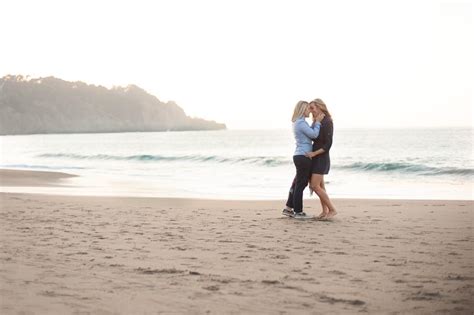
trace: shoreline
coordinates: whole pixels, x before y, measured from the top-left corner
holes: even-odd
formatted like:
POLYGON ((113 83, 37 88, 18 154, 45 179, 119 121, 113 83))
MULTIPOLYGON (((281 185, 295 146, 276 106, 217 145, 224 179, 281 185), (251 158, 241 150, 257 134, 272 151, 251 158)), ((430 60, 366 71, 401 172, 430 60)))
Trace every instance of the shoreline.
POLYGON ((178 132, 195 132, 218 131, 225 131, 230 130, 226 127, 222 128, 214 129, 200 129, 178 130, 155 130, 145 131, 141 130, 131 131, 93 131, 71 132, 55 132, 33 133, 28 133, 6 134, 0 134, 0 137, 9 136, 7 137, 24 136, 34 136, 39 135, 37 136, 52 135, 73 135, 78 134, 76 135, 89 134, 106 134, 129 133, 155 133, 178 132))
POLYGON ((48 171, 38 171, 9 169, 5 169, 1 168, 0 171, 0 186, 23 187, 43 187, 60 186, 63 179, 78 177, 78 175, 60 172, 48 171))
MULTIPOLYGON (((67 185, 67 179, 80 179, 81 175, 52 171, 45 171, 18 169, 8 169, 0 168, 0 193, 10 193, 59 196, 118 198, 146 198, 169 199, 212 200, 218 201, 253 202, 272 202, 279 201, 284 203, 287 199, 265 199, 225 198, 211 198, 181 197, 182 196, 174 197, 146 195, 108 194, 96 194, 85 192, 78 192, 69 189, 74 186, 67 185), (26 188, 30 187, 35 188, 45 188, 45 191, 21 191, 21 187, 26 188), (10 187, 15 188, 12 190, 4 189, 10 187), (53 187, 57 190, 50 191, 53 187), (61 192, 56 189, 63 189, 61 192)), ((423 201, 470 202, 474 201, 474 199, 444 199, 422 198, 406 198, 390 197, 384 196, 379 198, 362 196, 360 197, 349 196, 345 197, 331 196, 331 199, 338 200, 346 200, 363 201, 367 200, 416 201, 423 201)), ((318 201, 317 196, 310 198, 305 195, 304 202, 318 201)))

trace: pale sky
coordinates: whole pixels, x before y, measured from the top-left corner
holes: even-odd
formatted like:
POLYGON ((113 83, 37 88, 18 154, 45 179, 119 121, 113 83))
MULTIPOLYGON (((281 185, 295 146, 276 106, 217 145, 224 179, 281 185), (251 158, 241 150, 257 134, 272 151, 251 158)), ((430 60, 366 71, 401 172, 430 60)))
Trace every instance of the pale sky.
POLYGON ((0 5, 0 75, 19 74, 35 77, 54 76, 62 79, 106 86, 136 84, 165 102, 173 100, 190 115, 225 122, 230 129, 288 128, 294 105, 301 99, 323 98, 333 115, 336 127, 408 127, 473 126, 474 52, 473 1, 410 0, 404 1, 363 0, 287 1, 268 0, 210 1, 206 0, 130 1, 1 0, 0 5))

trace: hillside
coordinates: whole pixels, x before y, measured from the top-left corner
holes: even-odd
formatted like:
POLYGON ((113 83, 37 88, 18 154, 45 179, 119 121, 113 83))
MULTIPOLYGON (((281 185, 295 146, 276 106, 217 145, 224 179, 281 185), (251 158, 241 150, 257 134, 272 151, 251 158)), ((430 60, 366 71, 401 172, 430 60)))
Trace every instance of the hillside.
POLYGON ((105 132, 158 131, 209 130, 226 129, 225 124, 187 116, 181 107, 173 102, 164 103, 154 96, 137 86, 117 87, 110 89, 100 86, 91 85, 81 82, 70 82, 51 77, 32 79, 21 76, 8 75, 0 79, 0 135, 51 133, 82 133, 105 132))

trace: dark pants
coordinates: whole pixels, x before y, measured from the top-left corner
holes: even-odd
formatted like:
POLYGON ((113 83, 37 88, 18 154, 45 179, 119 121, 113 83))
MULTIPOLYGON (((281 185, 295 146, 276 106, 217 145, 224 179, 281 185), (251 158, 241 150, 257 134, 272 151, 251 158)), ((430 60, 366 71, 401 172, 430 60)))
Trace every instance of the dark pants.
POLYGON ((303 206, 303 192, 308 184, 309 179, 311 175, 311 169, 312 163, 311 159, 305 156, 299 155, 295 155, 293 159, 296 169, 296 176, 290 189, 288 199, 286 205, 289 207, 294 209, 295 213, 302 212, 303 206))

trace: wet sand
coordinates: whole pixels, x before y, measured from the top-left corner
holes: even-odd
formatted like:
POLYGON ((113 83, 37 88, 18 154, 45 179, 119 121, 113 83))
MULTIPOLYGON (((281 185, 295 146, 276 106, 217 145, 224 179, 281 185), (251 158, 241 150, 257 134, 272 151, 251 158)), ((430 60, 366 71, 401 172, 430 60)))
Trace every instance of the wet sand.
POLYGON ((0 169, 0 186, 26 186, 30 187, 41 186, 56 186, 61 185, 61 180, 73 177, 76 177, 76 175, 58 172, 34 171, 13 170, 5 169, 0 169))

